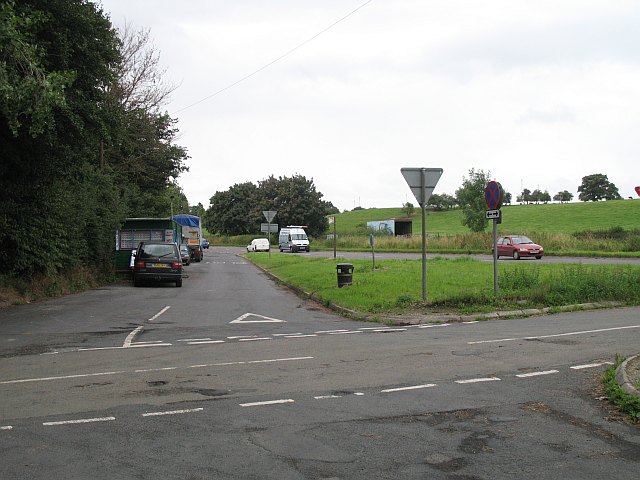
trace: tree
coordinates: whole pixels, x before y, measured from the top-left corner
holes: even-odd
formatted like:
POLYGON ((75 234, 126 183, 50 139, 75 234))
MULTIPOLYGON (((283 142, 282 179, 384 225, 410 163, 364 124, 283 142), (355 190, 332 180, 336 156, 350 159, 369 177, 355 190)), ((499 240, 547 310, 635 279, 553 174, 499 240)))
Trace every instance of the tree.
POLYGON ((260 208, 256 185, 250 182, 235 184, 226 191, 222 192, 216 192, 210 199, 210 205, 206 212, 204 224, 208 231, 227 235, 239 235, 259 232, 262 215, 261 211, 269 208, 260 208))
POLYGON ((473 168, 469 170, 469 178, 463 177, 463 184, 456 192, 456 199, 462 210, 463 216, 462 224, 468 227, 474 232, 480 232, 484 231, 487 225, 488 221, 485 216, 486 206, 484 189, 490 180, 490 172, 485 172, 482 170, 475 171, 473 168))
POLYGON ((582 178, 582 184, 578 187, 579 199, 582 201, 614 200, 622 198, 619 193, 617 187, 612 183, 608 181, 608 177, 603 174, 592 174, 582 178))
POLYGON ((324 233, 328 228, 328 221, 326 217, 330 212, 330 204, 322 200, 323 194, 317 191, 312 179, 308 180, 299 173, 291 177, 277 177, 271 176, 264 180, 258 182, 258 199, 256 207, 262 210, 277 210, 277 222, 280 226, 293 225, 306 225, 308 236, 318 236, 324 233))
POLYGON ((402 212, 408 217, 412 216, 413 212, 414 214, 415 209, 414 205, 410 202, 406 202, 402 207, 402 212))
POLYGON ((554 201, 558 201, 562 203, 568 202, 572 200, 574 195, 566 190, 563 191, 557 193, 553 198, 554 201))
POLYGON ((457 204, 455 197, 447 194, 432 194, 427 203, 428 206, 432 206, 435 211, 448 210, 454 208, 457 204))

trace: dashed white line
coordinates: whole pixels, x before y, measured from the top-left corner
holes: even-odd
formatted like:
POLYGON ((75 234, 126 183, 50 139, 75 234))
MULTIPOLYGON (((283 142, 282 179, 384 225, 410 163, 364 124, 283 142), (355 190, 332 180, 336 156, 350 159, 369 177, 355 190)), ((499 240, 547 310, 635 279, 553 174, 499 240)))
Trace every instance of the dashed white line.
POLYGON ((266 340, 274 340, 270 337, 261 337, 257 338, 247 338, 239 339, 239 342, 259 341, 266 340))
POLYGON ((104 376, 120 374, 127 373, 124 371, 115 371, 111 372, 104 372, 85 374, 80 374, 61 376, 43 377, 37 378, 21 379, 15 380, 1 381, 0 384, 15 384, 35 382, 42 381, 47 381, 67 379, 82 378, 97 376, 104 376))
POLYGON ((437 385, 435 384, 424 384, 420 385, 417 385, 405 387, 392 388, 388 389, 381 390, 381 393, 389 393, 405 391, 412 390, 422 389, 434 387, 437 385))
POLYGON ((99 418, 90 418, 82 419, 70 420, 51 422, 44 422, 43 425, 46 426, 54 426, 76 424, 81 424, 90 423, 103 422, 114 421, 116 417, 101 417, 99 418))
POLYGON ((606 365, 612 365, 615 363, 611 362, 600 362, 602 363, 597 363, 581 365, 571 366, 570 368, 574 370, 579 370, 584 369, 595 368, 600 367, 606 365))
POLYGON ((159 368, 140 369, 134 370, 134 373, 144 373, 160 371, 169 371, 176 370, 179 368, 177 367, 157 367, 159 368))
POLYGON ((301 334, 299 335, 288 335, 283 337, 286 338, 302 338, 313 337, 317 337, 317 335, 315 334, 301 334))
POLYGON ((202 408, 196 408, 192 409, 186 409, 169 411, 151 412, 146 413, 142 414, 142 417, 165 416, 166 415, 177 415, 182 414, 199 412, 205 410, 202 408))
POLYGON ((285 336, 292 336, 303 335, 303 333, 301 332, 296 332, 294 333, 289 333, 273 334, 274 337, 285 336))
POLYGON ((220 363, 208 364, 194 365, 182 367, 169 367, 150 369, 145 369, 135 370, 131 372, 125 371, 121 371, 101 372, 85 374, 79 374, 59 376, 32 378, 12 380, 0 381, 0 385, 28 383, 34 382, 84 378, 98 376, 105 376, 130 373, 144 373, 154 371, 159 371, 183 369, 194 368, 207 368, 221 366, 257 364, 307 360, 315 358, 309 355, 304 357, 293 357, 259 360, 220 363))
POLYGON ((427 328, 431 328, 448 326, 451 324, 445 323, 443 324, 439 324, 423 325, 419 325, 417 328, 423 329, 427 328))
POLYGON ((317 331, 313 333, 320 334, 333 333, 342 332, 346 332, 349 330, 344 329, 341 329, 337 330, 333 330, 317 331))
POLYGON ((530 340, 550 338, 555 338, 559 337, 580 335, 594 333, 598 333, 621 330, 640 328, 640 325, 631 325, 633 326, 614 327, 610 328, 581 331, 570 332, 558 334, 512 338, 505 338, 501 339, 466 342, 471 345, 475 344, 496 343, 523 340, 530 340))
POLYGON ((546 371, 534 372, 523 374, 519 374, 515 375, 516 377, 521 378, 525 378, 538 376, 554 374, 560 372, 557 370, 550 370, 546 371))
POLYGON ((0 426, 0 431, 1 431, 5 430, 3 431, 12 430, 13 428, 13 426, 0 426))
POLYGON ((277 400, 258 402, 245 403, 239 404, 242 407, 248 407, 263 406, 281 404, 294 403, 294 399, 280 399, 282 400, 277 400))
POLYGON ((198 338, 188 339, 184 339, 176 340, 179 342, 189 342, 204 341, 208 341, 212 339, 209 337, 205 337, 207 338, 198 338))
POLYGON ((318 400, 329 399, 342 398, 342 396, 338 395, 326 395, 322 396, 315 396, 314 399, 318 400))
POLYGON ((210 344, 214 344, 227 343, 223 340, 200 340, 198 341, 192 341, 188 342, 188 345, 197 345, 210 344))
POLYGON ((501 379, 497 377, 484 377, 486 378, 481 378, 462 380, 456 380, 455 383, 462 384, 468 384, 486 382, 496 381, 500 381, 501 379))
POLYGON ((360 334, 364 332, 357 330, 355 331, 346 331, 336 332, 332 332, 326 333, 329 335, 339 335, 356 334, 360 334))

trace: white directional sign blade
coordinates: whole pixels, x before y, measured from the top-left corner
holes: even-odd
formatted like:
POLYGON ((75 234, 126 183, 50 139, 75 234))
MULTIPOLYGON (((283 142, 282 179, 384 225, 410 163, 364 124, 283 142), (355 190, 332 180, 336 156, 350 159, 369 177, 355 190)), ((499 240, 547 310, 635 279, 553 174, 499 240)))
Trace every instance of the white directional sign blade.
POLYGON ((251 313, 247 313, 230 322, 231 323, 286 323, 286 321, 284 320, 277 319, 251 313))
POLYGON ((443 172, 443 168, 401 168, 401 172, 419 204, 422 205, 423 200, 426 204, 433 192, 443 172), (424 199, 423 196, 423 188, 422 179, 424 173, 424 199))

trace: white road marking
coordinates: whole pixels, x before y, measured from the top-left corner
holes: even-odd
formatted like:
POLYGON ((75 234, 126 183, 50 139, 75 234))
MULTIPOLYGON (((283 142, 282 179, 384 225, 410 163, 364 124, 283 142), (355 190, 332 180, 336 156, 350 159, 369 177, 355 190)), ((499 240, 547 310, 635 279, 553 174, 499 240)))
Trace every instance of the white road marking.
POLYGON ((35 382, 42 381, 47 381, 67 379, 82 378, 97 376, 106 376, 110 375, 123 374, 127 372, 123 371, 114 371, 112 372, 103 372, 87 374, 81 374, 61 376, 44 377, 36 378, 22 379, 5 381, 1 381, 0 384, 15 384, 35 382))
POLYGON ((256 335, 245 335, 241 336, 231 336, 227 337, 227 339, 234 340, 234 339, 251 338, 255 338, 258 336, 256 335))
POLYGON ((345 329, 340 329, 338 330, 333 330, 319 331, 313 332, 317 334, 322 334, 338 332, 345 332, 349 331, 345 329))
POLYGON ((223 340, 201 340, 199 341, 191 341, 187 343, 190 345, 195 345, 208 344, 212 344, 227 343, 223 340))
POLYGON ((381 333, 394 332, 400 332, 407 331, 407 329, 405 328, 388 328, 384 329, 375 329, 371 331, 381 333))
POLYGON ((46 426, 54 426, 74 424, 79 424, 90 423, 101 422, 114 421, 116 417, 102 417, 100 418, 92 418, 72 420, 61 421, 51 422, 44 422, 43 425, 46 426))
POLYGON ((451 324, 445 323, 443 324, 439 324, 425 325, 421 325, 416 328, 418 328, 422 329, 427 328, 431 328, 448 326, 451 324))
POLYGON ((477 321, 469 321, 461 322, 464 324, 472 324, 479 323, 479 321, 475 320, 477 321))
MULTIPOLYGON (((144 329, 144 325, 140 325, 129 334, 124 341, 123 348, 127 348, 132 346, 133 340, 138 333, 144 329)), ((166 312, 171 306, 166 306, 156 314, 149 319, 148 318, 148 322, 152 322, 166 312)))
POLYGON ((633 325, 631 326, 615 327, 602 329, 598 329, 582 331, 570 332, 559 334, 536 336, 513 338, 508 338, 492 340, 477 341, 467 342, 469 344, 476 344, 495 343, 511 341, 524 340, 529 340, 549 338, 554 338, 566 336, 571 336, 587 334, 594 333, 598 333, 621 330, 629 329, 633 329, 640 328, 640 325, 633 325))
POLYGON ((538 376, 554 374, 560 372, 557 370, 549 370, 547 371, 534 372, 523 374, 517 374, 516 377, 521 378, 525 378, 538 376))
POLYGON ((140 369, 134 370, 134 373, 143 373, 161 371, 169 371, 176 370, 180 367, 160 367, 158 368, 140 369))
POLYGON ((273 340, 273 338, 269 337, 259 337, 257 338, 249 338, 239 339, 239 342, 258 341, 265 340, 273 340))
POLYGON ((319 400, 327 399, 342 398, 342 396, 338 395, 327 395, 323 396, 315 396, 314 399, 319 400))
POLYGON ((274 337, 282 336, 299 335, 303 335, 303 333, 299 332, 295 333, 289 333, 277 334, 273 334, 274 337))
POLYGON ((0 430, 12 430, 13 428, 13 426, 0 426, 0 430))
POLYGON ((46 352, 39 354, 42 355, 52 355, 59 354, 59 352, 57 351, 54 351, 50 352, 46 352))
POLYGON ((255 402, 239 404, 242 407, 250 407, 259 406, 274 405, 279 404, 294 403, 294 399, 283 399, 279 400, 276 400, 260 402, 255 402))
POLYGON ((361 392, 355 392, 354 395, 357 396, 364 396, 365 394, 361 392))
POLYGON ((435 384, 425 384, 421 385, 418 385, 405 387, 393 388, 381 390, 381 393, 390 393, 404 391, 421 389, 434 387, 437 385, 435 384))
POLYGON ((356 334, 360 334, 364 332, 357 330, 355 331, 349 331, 335 332, 331 332, 327 334, 329 335, 339 335, 356 334))
POLYGON ((159 347, 172 346, 172 343, 155 343, 151 344, 141 343, 134 343, 128 346, 112 347, 104 347, 84 348, 80 348, 75 351, 81 352, 92 351, 108 350, 121 349, 133 348, 154 347, 159 347))
POLYGON ((361 330, 372 330, 387 329, 391 327, 386 326, 380 326, 378 327, 363 327, 358 329, 361 330))
POLYGON ((569 368, 576 370, 595 368, 600 367, 606 365, 612 365, 615 363, 611 362, 603 362, 599 363, 588 364, 582 365, 572 366, 569 368))
POLYGON ((208 364, 194 365, 183 367, 167 367, 155 369, 135 370, 132 372, 123 371, 101 372, 86 374, 80 374, 60 376, 45 377, 22 379, 4 381, 0 381, 0 385, 11 384, 17 384, 44 381, 71 379, 92 377, 97 376, 105 376, 130 373, 143 373, 151 371, 174 370, 192 368, 207 368, 221 366, 255 364, 307 360, 315 358, 307 355, 306 357, 294 357, 260 360, 232 362, 208 364))
POLYGON ((176 340, 179 342, 186 342, 203 341, 207 341, 212 339, 209 337, 205 337, 207 338, 198 338, 188 339, 184 339, 176 340))
POLYGON ((302 334, 298 335, 288 335, 283 338, 302 338, 313 337, 317 337, 317 335, 315 334, 302 334))
POLYGON ((165 306, 162 310, 148 320, 150 322, 155 320, 163 314, 169 309, 172 308, 169 306, 165 306))
POLYGON ((242 315, 236 319, 230 322, 231 324, 242 323, 286 323, 286 321, 252 313, 247 313, 242 315), (257 320, 247 320, 248 317, 255 317, 260 318, 257 320))
POLYGON ((175 415, 182 414, 199 412, 205 410, 202 408, 196 408, 194 409, 187 409, 170 411, 152 412, 142 414, 142 417, 163 416, 168 415, 175 415))
POLYGON ((502 379, 495 377, 486 377, 484 378, 480 378, 463 380, 459 380, 455 381, 455 383, 462 384, 467 384, 485 382, 495 381, 499 381, 502 379))

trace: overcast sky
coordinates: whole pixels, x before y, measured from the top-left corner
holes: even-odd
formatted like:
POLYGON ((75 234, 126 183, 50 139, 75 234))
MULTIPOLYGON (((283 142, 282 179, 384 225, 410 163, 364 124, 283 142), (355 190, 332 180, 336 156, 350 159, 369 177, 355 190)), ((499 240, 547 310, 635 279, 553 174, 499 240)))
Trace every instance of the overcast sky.
POLYGON ((454 194, 471 168, 486 170, 515 198, 523 188, 548 190, 551 196, 565 189, 575 194, 583 176, 603 172, 625 197, 635 196, 634 187, 640 184, 640 2, 628 0, 278 0, 100 0, 116 28, 128 22, 138 29, 148 27, 169 81, 179 85, 165 109, 179 120, 180 144, 188 149, 190 170, 178 179, 190 203, 209 205, 209 197, 238 183, 299 174, 313 180, 318 191, 341 210, 363 207, 399 207, 407 201, 417 204, 400 171, 401 167, 433 167, 445 170, 434 192, 454 194))

